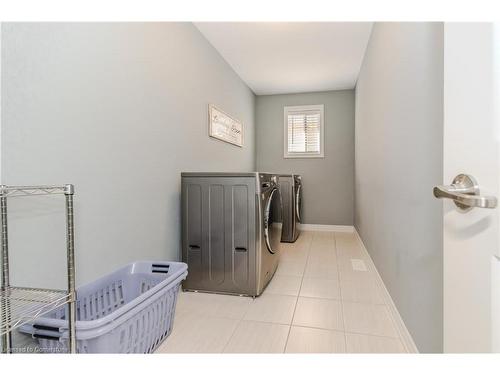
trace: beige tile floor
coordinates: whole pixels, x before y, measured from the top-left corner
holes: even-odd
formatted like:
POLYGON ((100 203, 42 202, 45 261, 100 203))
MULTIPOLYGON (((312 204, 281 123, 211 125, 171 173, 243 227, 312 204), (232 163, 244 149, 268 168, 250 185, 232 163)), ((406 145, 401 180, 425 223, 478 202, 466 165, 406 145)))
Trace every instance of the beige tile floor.
POLYGON ((244 297, 186 292, 179 295, 173 332, 156 352, 161 353, 372 353, 401 353, 405 351, 390 311, 387 306, 368 255, 353 233, 335 232, 303 232, 295 244, 282 244, 280 265, 274 277, 262 295, 255 299, 244 297))

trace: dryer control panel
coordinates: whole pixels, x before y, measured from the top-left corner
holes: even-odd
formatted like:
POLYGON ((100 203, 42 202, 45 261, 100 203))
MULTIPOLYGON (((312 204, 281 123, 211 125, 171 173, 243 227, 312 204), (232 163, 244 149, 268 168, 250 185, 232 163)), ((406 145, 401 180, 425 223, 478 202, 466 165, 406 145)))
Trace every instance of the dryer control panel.
POLYGON ((271 174, 267 173, 261 173, 259 174, 258 185, 258 189, 259 189, 261 193, 265 191, 278 185, 278 176, 276 175, 271 174))

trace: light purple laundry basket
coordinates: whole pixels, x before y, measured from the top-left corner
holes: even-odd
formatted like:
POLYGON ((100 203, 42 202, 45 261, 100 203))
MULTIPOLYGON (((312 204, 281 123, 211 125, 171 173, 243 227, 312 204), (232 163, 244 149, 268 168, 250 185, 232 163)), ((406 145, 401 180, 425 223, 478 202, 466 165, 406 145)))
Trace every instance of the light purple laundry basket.
MULTIPOLYGON (((77 309, 76 336, 78 353, 152 353, 172 331, 177 297, 181 282, 187 277, 187 264, 178 262, 135 262, 97 280, 77 289, 77 309)), ((20 331, 31 334, 38 339, 41 351, 51 353, 68 352, 68 324, 65 318, 68 309, 63 307, 21 327, 20 331)))

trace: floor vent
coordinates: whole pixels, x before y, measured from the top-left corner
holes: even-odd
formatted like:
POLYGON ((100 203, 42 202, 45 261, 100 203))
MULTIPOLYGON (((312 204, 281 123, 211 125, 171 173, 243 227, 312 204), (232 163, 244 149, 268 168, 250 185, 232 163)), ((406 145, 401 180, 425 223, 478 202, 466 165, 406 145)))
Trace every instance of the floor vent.
POLYGON ((366 272, 368 270, 365 263, 362 259, 351 259, 352 269, 355 271, 362 271, 366 272))

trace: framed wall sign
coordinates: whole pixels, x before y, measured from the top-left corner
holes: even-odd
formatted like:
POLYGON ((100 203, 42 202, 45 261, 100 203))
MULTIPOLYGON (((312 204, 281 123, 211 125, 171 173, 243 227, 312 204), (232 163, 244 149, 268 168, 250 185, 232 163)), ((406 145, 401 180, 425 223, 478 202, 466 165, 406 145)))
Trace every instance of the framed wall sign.
POLYGON ((235 145, 241 147, 243 146, 244 137, 243 136, 243 124, 215 107, 216 106, 209 104, 209 136, 235 145))

